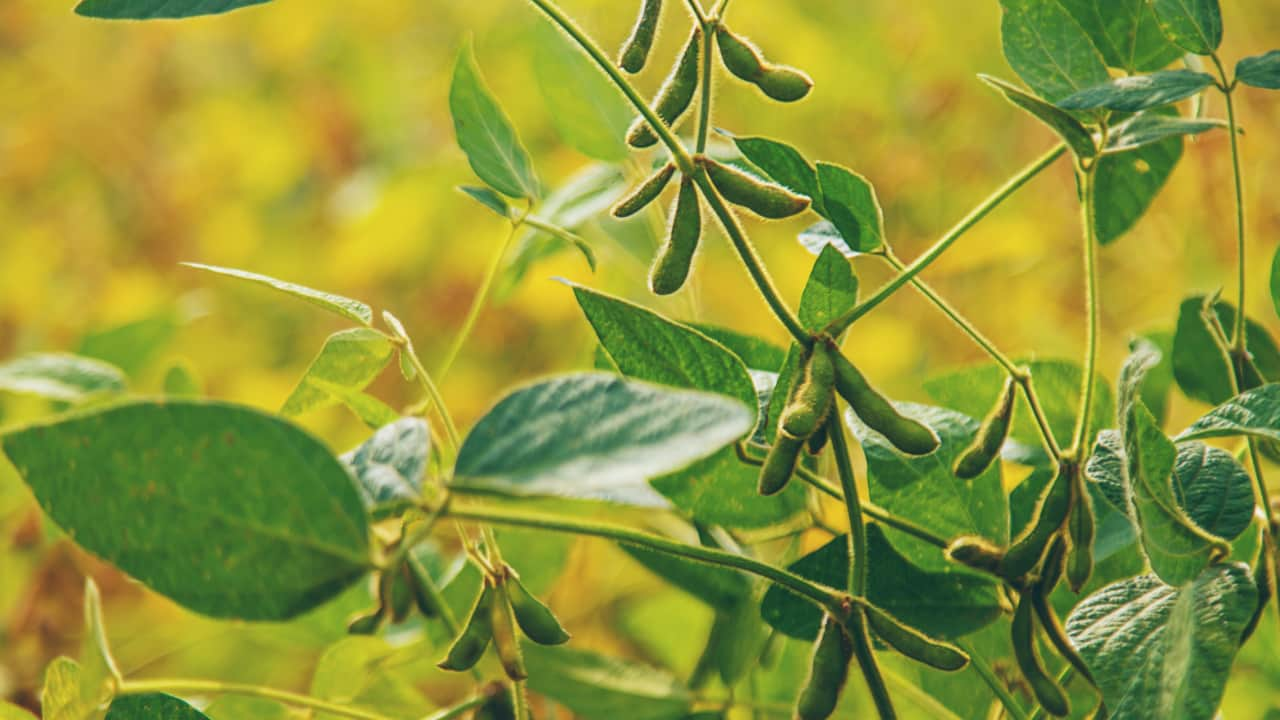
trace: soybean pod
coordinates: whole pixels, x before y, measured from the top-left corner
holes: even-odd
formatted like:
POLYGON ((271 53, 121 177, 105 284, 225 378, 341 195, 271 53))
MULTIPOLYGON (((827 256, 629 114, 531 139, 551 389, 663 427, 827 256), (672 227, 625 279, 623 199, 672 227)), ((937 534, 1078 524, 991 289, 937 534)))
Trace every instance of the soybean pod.
POLYGON ((954 473, 959 479, 968 480, 976 478, 988 469, 997 459, 1010 431, 1016 395, 1016 381, 1011 376, 1006 381, 996 403, 981 425, 973 442, 958 458, 954 467, 954 473))
POLYGON ((722 23, 717 29, 716 36, 722 61, 731 74, 747 82, 755 83, 766 70, 767 64, 757 47, 748 40, 732 32, 722 23))
MULTIPOLYGON (((696 26, 677 63, 659 91, 654 101, 653 108, 656 115, 668 126, 673 126, 691 105, 699 85, 699 64, 701 41, 701 29, 696 26)), ((637 119, 630 129, 627 140, 630 145, 637 148, 651 147, 657 143, 658 137, 645 118, 641 117, 637 119)))
POLYGON ((1049 714, 1059 717, 1064 717, 1070 714, 1070 704, 1065 692, 1044 668, 1036 646, 1032 599, 1030 593, 1024 593, 1020 599, 1012 623, 1011 639, 1016 660, 1022 674, 1030 686, 1037 700, 1049 714))
POLYGON ((450 647, 445 659, 438 664, 441 669, 459 672, 469 670, 480 660, 493 637, 493 608, 497 601, 495 588, 487 578, 482 590, 470 614, 466 626, 450 647))
POLYGON ((1068 523, 1068 532, 1071 546, 1067 557, 1066 572, 1068 584, 1072 591, 1078 593, 1088 581, 1092 574, 1094 562, 1093 546, 1096 533, 1093 503, 1081 478, 1078 483, 1076 502, 1073 505, 1068 523))
POLYGON ((619 67, 631 74, 639 73, 645 67, 656 37, 662 8, 662 0, 643 0, 638 18, 628 39, 624 44, 619 57, 619 67))
POLYGON ((650 274, 650 288, 656 295, 670 295, 682 288, 687 280, 701 237, 702 227, 701 213, 697 191, 690 178, 686 177, 682 179, 671 221, 669 236, 655 261, 650 274))
POLYGON ((858 369, 839 352, 833 350, 832 355, 835 371, 835 386, 837 391, 863 423, 885 437, 895 448, 909 455, 928 455, 938 448, 940 441, 932 429, 919 422, 904 416, 885 398, 872 387, 858 369))
POLYGON ((995 574, 999 574, 999 567, 1005 553, 1005 549, 986 539, 978 536, 962 536, 953 540, 946 549, 946 555, 952 560, 972 568, 995 574))
POLYGON ((676 168, 673 163, 668 162, 659 170, 644 181, 630 194, 617 203, 612 210, 612 214, 619 219, 624 219, 634 215, 642 210, 658 198, 670 182, 674 176, 676 168))
POLYGON ((824 620, 812 657, 809 676, 797 702, 796 717, 800 720, 825 720, 831 716, 837 705, 848 675, 848 668, 853 655, 853 644, 843 628, 828 614, 824 620))
POLYGON ((1006 578, 1015 580, 1031 572, 1040 561, 1054 536, 1061 530, 1069 512, 1073 491, 1072 487, 1075 464, 1063 461, 1055 478, 1042 493, 1037 506, 1036 513, 1029 525, 1013 542, 1007 551, 1000 565, 1000 574, 1006 578))
POLYGON ((511 575, 506 585, 515 619, 520 628, 529 639, 541 645, 558 645, 567 642, 571 636, 563 627, 550 609, 527 590, 516 576, 511 575))
POLYGON ((506 580, 502 579, 496 590, 496 597, 490 607, 493 641, 501 664, 508 678, 514 681, 526 680, 528 676, 516 631, 516 623, 506 580))
POLYGON ((869 603, 864 603, 862 607, 871 629, 890 646, 906 657, 940 670, 951 672, 962 670, 968 663, 970 657, 955 646, 929 637, 914 628, 910 627, 883 610, 869 603))
POLYGON ((699 160, 715 187, 727 201, 745 208, 762 217, 769 219, 783 219, 801 213, 810 206, 811 200, 775 183, 768 182, 736 168, 722 164, 702 155, 699 160))
POLYGON ((796 102, 807 96, 812 89, 814 84, 809 75, 798 69, 788 66, 772 65, 767 67, 765 71, 755 83, 765 95, 779 102, 796 102))
POLYGON ((780 432, 766 457, 759 476, 758 493, 765 496, 775 495, 785 489, 794 472, 805 443, 805 439, 795 438, 780 432))
POLYGON ((807 440, 824 424, 833 405, 834 369, 829 350, 824 343, 816 343, 806 359, 803 377, 795 386, 779 419, 779 431, 797 439, 807 440))

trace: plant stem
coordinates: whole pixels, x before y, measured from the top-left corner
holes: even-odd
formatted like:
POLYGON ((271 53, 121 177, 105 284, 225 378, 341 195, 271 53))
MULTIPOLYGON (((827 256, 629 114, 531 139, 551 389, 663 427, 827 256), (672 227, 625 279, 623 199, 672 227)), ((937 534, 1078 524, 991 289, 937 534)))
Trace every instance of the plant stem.
POLYGON ((693 14, 697 22, 705 28, 708 19, 700 4, 699 0, 686 0, 686 3, 693 14))
POLYGON ((511 246, 516 234, 523 223, 523 218, 513 220, 505 238, 491 259, 481 283, 474 296, 466 317, 454 340, 435 374, 436 380, 442 382, 450 370, 475 328, 491 293, 494 282, 501 269, 503 260, 511 246))
POLYGON ((1083 445, 1087 442, 1094 395, 1095 378, 1098 350, 1098 333, 1099 325, 1096 220, 1096 163, 1080 169, 1079 174, 1082 195, 1081 206, 1081 220, 1083 224, 1084 266, 1086 293, 1085 307, 1087 327, 1086 349, 1084 358, 1080 405, 1072 441, 1067 453, 1071 458, 1080 459, 1087 450, 1083 445))
POLYGON ((867 537, 862 515, 863 513, 854 473, 849 456, 849 447, 838 411, 833 411, 827 421, 827 432, 835 458, 837 469, 840 479, 850 526, 850 560, 848 590, 854 597, 863 597, 866 592, 867 570, 867 537))
POLYGON ((906 267, 899 276, 885 285, 870 298, 832 321, 824 331, 833 337, 838 337, 856 321, 881 304, 938 258, 956 241, 1020 188, 1046 168, 1066 152, 1065 145, 1060 144, 1022 170, 987 198, 916 260, 906 267))
POLYGON ((1027 720, 1027 714, 1012 695, 1004 684, 996 675, 985 659, 971 644, 956 639, 954 643, 970 657, 970 665, 988 686, 1000 702, 1008 716, 1014 720, 1027 720))
MULTIPOLYGON (((430 402, 436 409, 444 426, 446 437, 452 453, 456 452, 460 445, 460 437, 455 424, 441 393, 416 352, 411 340, 406 335, 400 334, 401 351, 408 359, 420 384, 426 393, 430 402)), ((403 328, 397 328, 398 334, 403 328)))
MULTIPOLYGON (((706 149, 709 135, 714 87, 713 65, 715 24, 698 11, 698 21, 701 25, 703 33, 703 43, 700 104, 696 143, 696 152, 701 155, 706 149)), ((696 0, 690 0, 690 2, 696 6, 696 0)))
POLYGON ((935 698, 924 691, 914 683, 889 669, 882 669, 882 673, 889 684, 893 685, 900 696, 906 695, 920 710, 927 712, 929 717, 935 720, 961 720, 959 716, 954 713, 935 698))
POLYGON ((463 701, 449 708, 443 709, 425 717, 421 720, 455 720, 471 710, 482 706, 488 698, 484 696, 476 696, 463 701))
POLYGON ((1236 353, 1247 352, 1247 338, 1245 317, 1247 266, 1245 199, 1239 147, 1238 128, 1234 102, 1234 82, 1228 79, 1226 70, 1217 54, 1210 56, 1218 71, 1227 111, 1236 208, 1237 264, 1238 297, 1237 310, 1233 331, 1232 346, 1236 353))
POLYGON ((873 651, 867 629, 864 612, 861 607, 855 607, 848 615, 846 630, 850 633, 856 660, 875 704, 881 720, 895 720, 897 715, 873 651))
POLYGON ((175 695, 205 694, 246 696, 275 701, 292 707, 305 708, 356 720, 394 720, 386 715, 333 703, 309 696, 250 684, 224 682, 207 680, 169 679, 125 681, 118 687, 117 694, 122 696, 155 693, 167 693, 175 695))

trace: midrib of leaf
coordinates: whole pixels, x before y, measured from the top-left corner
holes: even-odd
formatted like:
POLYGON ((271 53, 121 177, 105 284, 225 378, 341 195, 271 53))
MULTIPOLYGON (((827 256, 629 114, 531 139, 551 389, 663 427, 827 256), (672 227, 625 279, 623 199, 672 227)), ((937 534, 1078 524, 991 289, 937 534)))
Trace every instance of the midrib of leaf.
MULTIPOLYGON (((1059 64, 1057 60, 1049 50, 1048 45, 1044 42, 1042 34, 1035 28, 1033 24, 1028 23, 1028 27, 1037 40, 1039 48, 1065 82, 1075 90, 1083 89, 1083 86, 1077 84, 1068 71, 1059 64)), ((1074 18, 1069 18, 1071 22, 1075 23, 1074 18)))
MULTIPOLYGON (((1158 717, 1176 718, 1183 715, 1173 715, 1174 710, 1182 706, 1181 698, 1186 689, 1195 641, 1194 630, 1177 633, 1174 638, 1181 638, 1179 643, 1166 643, 1160 654, 1164 671, 1161 677, 1159 712, 1158 717)), ((1169 628, 1191 628, 1194 621, 1194 606, 1197 595, 1194 582, 1184 588, 1175 602, 1165 625, 1166 636, 1169 628)))

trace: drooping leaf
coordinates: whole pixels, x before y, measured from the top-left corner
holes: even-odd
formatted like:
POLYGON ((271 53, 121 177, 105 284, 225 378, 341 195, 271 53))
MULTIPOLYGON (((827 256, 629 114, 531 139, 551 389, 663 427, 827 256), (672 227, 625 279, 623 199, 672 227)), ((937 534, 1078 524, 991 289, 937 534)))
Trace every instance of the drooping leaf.
POLYGON ((426 421, 420 418, 403 418, 381 428, 357 448, 341 456, 341 460, 346 464, 356 479, 366 505, 375 514, 410 503, 419 497, 430 449, 430 432, 426 421))
POLYGON ((83 0, 76 7, 75 12, 82 16, 106 19, 123 19, 136 20, 159 19, 177 19, 205 15, 218 14, 244 7, 266 3, 271 0, 83 0))
POLYGON ((530 689, 555 701, 585 720, 680 720, 690 714, 693 698, 689 690, 666 672, 644 665, 585 651, 561 647, 545 647, 528 643, 524 648, 530 676, 528 681, 530 689))
POLYGON ((1105 153, 1110 154, 1127 152, 1172 138, 1196 135, 1227 126, 1222 120, 1185 118, 1156 113, 1144 112, 1115 127, 1109 138, 1105 153))
POLYGON ((712 566, 661 553, 641 547, 622 544, 621 548, 635 560, 662 579, 714 608, 728 611, 737 607, 751 596, 752 584, 748 577, 735 570, 718 566, 712 566))
POLYGON ((1093 158, 1098 152, 1092 136, 1082 123, 1069 113, 1052 104, 1038 98, 1005 81, 986 75, 979 75, 981 80, 1001 93, 1009 102, 1034 116, 1057 134, 1068 146, 1078 158, 1093 158))
POLYGON ((588 373, 555 377, 517 390, 500 401, 470 432, 460 451, 455 470, 455 483, 474 488, 529 495, 553 495, 604 498, 652 506, 667 504, 644 482, 650 478, 678 470, 725 447, 752 430, 754 411, 738 400, 702 392, 672 390, 602 374, 588 373))
POLYGON ((107 714, 105 720, 209 720, 208 716, 197 710, 185 701, 171 695, 158 693, 122 696, 113 701, 107 714))
POLYGON ((813 254, 818 256, 826 246, 832 246, 847 258, 853 258, 864 253, 852 249, 842 236, 834 224, 827 220, 823 220, 803 230, 798 237, 800 244, 813 254))
POLYGON ((1115 78, 1101 84, 1083 89, 1059 101, 1056 106, 1064 109, 1078 111, 1100 109, 1135 113, 1149 108, 1171 104, 1197 94, 1214 84, 1214 78, 1208 74, 1185 69, 1179 69, 1115 78))
MULTIPOLYGON (((1203 312, 1205 301, 1204 296, 1194 296, 1182 301, 1173 345, 1172 363, 1175 378, 1182 391, 1192 399, 1214 405, 1222 403, 1232 397, 1231 365, 1216 342, 1203 312)), ((1264 379, 1280 378, 1280 350, 1266 328, 1250 319, 1246 319, 1246 336, 1250 352, 1257 367, 1264 379)), ((1214 306, 1218 324, 1229 337, 1236 320, 1236 312, 1233 304, 1220 300, 1214 306)))
POLYGON ((3 438, 3 448, 48 514, 83 547, 111 562, 158 592, 191 609, 209 616, 253 620, 283 620, 302 613, 333 597, 361 577, 370 565, 366 514, 355 484, 345 468, 317 439, 285 421, 242 406, 189 400, 170 400, 159 402, 134 402, 15 430, 3 438))
POLYGON ((1271 440, 1280 440, 1280 383, 1270 383, 1245 392, 1216 407, 1178 436, 1178 441, 1237 436, 1247 436, 1271 440))
POLYGON ((181 263, 185 266, 243 280, 280 291, 367 326, 371 325, 373 317, 372 309, 365 303, 259 274, 240 270, 196 263, 181 263))
POLYGON ((342 401, 314 381, 318 381, 354 391, 362 391, 383 371, 393 358, 395 347, 383 333, 369 328, 355 328, 335 333, 329 337, 299 383, 284 404, 281 412, 290 417, 337 404, 342 401))
POLYGON ((1145 145, 1121 154, 1104 154, 1098 160, 1095 178, 1097 202, 1096 233, 1101 244, 1108 245, 1130 231, 1146 213, 1171 176, 1184 152, 1184 144, 1181 136, 1169 138, 1161 142, 1145 145))
POLYGON ((322 391, 343 404, 370 429, 377 429, 394 422, 401 417, 400 413, 372 395, 348 386, 341 385, 310 376, 306 382, 317 390, 322 391))
POLYGON ((1098 682, 1110 717, 1116 720, 1133 720, 1156 717, 1183 720, 1209 720, 1215 716, 1243 632, 1257 605, 1257 589, 1248 567, 1238 563, 1208 567, 1185 587, 1170 587, 1151 574, 1115 582, 1087 598, 1067 617, 1066 632, 1098 682))
POLYGON ((1162 31, 1177 45, 1190 52, 1202 55, 1208 55, 1216 51, 1222 42, 1223 28, 1219 0, 1150 0, 1162 31))
POLYGON ((616 87, 584 53, 562 32, 549 23, 539 23, 534 36, 533 71, 554 125, 566 143, 589 157, 606 162, 619 162, 627 159, 630 151, 624 140, 633 117, 630 107, 616 87))
POLYGON ((0 364, 0 391, 38 396, 51 400, 74 403, 124 392, 128 384, 122 370, 102 361, 70 354, 28 354, 0 364))
POLYGON ((883 213, 873 187, 865 178, 841 166, 827 163, 817 163, 817 176, 825 216, 834 226, 849 247, 861 253, 873 252, 883 246, 884 240, 883 213))
POLYGON ((1082 27, 1092 40, 1109 66, 1131 72, 1149 72, 1163 68, 1182 57, 1182 51, 1168 40, 1160 29, 1153 10, 1147 0, 1058 0, 1062 5, 1082 27))
POLYGON ((521 143, 507 116, 482 79, 472 45, 468 40, 461 49, 455 65, 449 100, 458 144, 467 157, 473 170, 480 179, 497 191, 515 199, 536 198, 541 194, 528 153, 521 143))
POLYGON ((459 186, 458 190, 505 219, 510 219, 512 215, 512 208, 504 197, 499 193, 491 188, 483 186, 459 186))
POLYGON ((1004 54, 1011 67, 1034 92, 1052 103, 1077 91, 1107 81, 1108 75, 1103 58, 1084 29, 1057 0, 1000 0, 1003 9, 1002 38, 1004 54))
POLYGON ((808 330, 817 331, 853 307, 857 301, 859 282, 848 259, 831 245, 822 251, 814 265, 802 295, 798 311, 801 322, 808 330))
POLYGON ((1254 87, 1272 90, 1280 90, 1280 50, 1274 50, 1264 54, 1243 59, 1236 66, 1236 77, 1241 82, 1254 87))

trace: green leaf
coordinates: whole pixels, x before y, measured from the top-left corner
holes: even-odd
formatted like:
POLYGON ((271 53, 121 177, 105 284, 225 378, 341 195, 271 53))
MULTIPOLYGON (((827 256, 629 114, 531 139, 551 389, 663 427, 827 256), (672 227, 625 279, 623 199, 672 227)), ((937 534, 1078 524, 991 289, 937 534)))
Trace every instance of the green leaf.
POLYGON ((32 714, 28 711, 16 705, 0 700, 0 720, 37 720, 36 716, 32 714))
POLYGON ((365 303, 280 280, 267 276, 245 271, 196 263, 181 263, 188 267, 244 280, 280 291, 367 326, 371 325, 373 317, 372 309, 365 303))
POLYGON ((100 593, 92 578, 86 578, 84 592, 85 633, 82 639, 79 657, 81 699, 87 706, 96 707, 109 702, 115 690, 123 680, 110 650, 102 616, 100 593))
POLYGON ((1243 59, 1236 66, 1236 77, 1242 83, 1259 88, 1273 90, 1280 90, 1280 50, 1274 50, 1264 54, 1243 59))
POLYGON ((512 215, 512 208, 504 197, 499 193, 488 187, 480 186, 459 186, 458 190, 505 219, 510 219, 512 215))
POLYGON ((1210 55, 1220 47, 1223 34, 1222 18, 1218 0, 1150 0, 1161 28, 1168 38, 1187 51, 1201 55, 1210 55))
POLYGON ((630 106, 617 88, 585 54, 560 30, 548 22, 539 23, 534 34, 533 65, 534 75, 555 127, 568 145, 591 158, 608 162, 622 162, 630 156, 625 138, 632 119, 630 106))
POLYGON ((786 350, 774 344, 760 338, 725 328, 706 324, 694 323, 691 327, 724 346, 740 358, 748 369, 776 372, 785 362, 786 350))
POLYGON ((585 651, 560 647, 546 647, 525 643, 524 648, 530 677, 528 681, 530 689, 557 702, 585 720, 680 720, 690 713, 693 700, 689 690, 666 672, 633 662, 585 651))
POLYGON ((650 506, 666 504, 644 481, 677 470, 734 442, 752 429, 754 412, 741 402, 709 393, 672 390, 602 374, 563 375, 516 390, 499 402, 470 432, 460 451, 455 470, 455 482, 463 486, 527 495, 555 495, 585 498, 603 498, 650 506))
POLYGON ((372 512, 379 515, 411 503, 419 498, 430 449, 430 432, 426 421, 420 418, 403 418, 381 428, 357 448, 341 456, 340 460, 347 466, 356 480, 367 508, 372 512))
POLYGON ((473 170, 480 179, 497 191, 515 199, 538 198, 540 191, 529 156, 504 112, 482 79, 471 42, 466 41, 458 54, 450 91, 449 102, 459 146, 467 156, 473 170))
POLYGON ((1220 120, 1173 117, 1163 114, 1141 113, 1113 128, 1104 152, 1110 154, 1126 152, 1172 138, 1201 134, 1211 130, 1225 128, 1227 124, 1220 120))
POLYGON ((356 328, 335 333, 329 337, 299 383, 284 404, 281 413, 292 416, 338 404, 341 400, 316 382, 327 383, 355 391, 363 390, 383 371, 393 358, 395 347, 386 335, 370 328, 356 328))
POLYGON ((817 175, 824 214, 832 223, 849 247, 861 253, 873 252, 881 248, 884 242, 883 213, 872 185, 863 177, 839 165, 819 163, 817 167, 817 175))
POLYGON ((1065 631, 1098 681, 1109 716, 1115 720, 1134 720, 1154 717, 1182 720, 1209 720, 1214 717, 1244 631, 1257 606, 1257 589, 1248 567, 1240 564, 1210 566, 1185 587, 1169 587, 1150 574, 1110 584, 1084 600, 1068 617, 1065 631))
POLYGON ((128 19, 135 20, 158 19, 175 19, 205 15, 218 14, 244 7, 266 3, 271 0, 83 0, 75 9, 76 13, 83 16, 106 19, 128 19))
POLYGON ((851 259, 864 253, 852 249, 845 241, 834 224, 827 220, 823 220, 807 228, 799 234, 798 239, 801 245, 815 256, 820 254, 825 247, 832 246, 847 258, 851 259))
POLYGON ((0 364, 0 391, 35 396, 57 401, 76 403, 124 392, 127 386, 126 378, 120 369, 99 360, 68 354, 28 354, 0 364))
MULTIPOLYGON (((765 621, 777 631, 787 636, 803 640, 814 640, 818 635, 822 619, 822 611, 811 602, 779 586, 771 585, 763 598, 760 612, 765 621)), ((821 547, 790 564, 787 569, 794 574, 821 585, 834 588, 847 588, 849 576, 849 540, 847 534, 833 538, 821 547)))
POLYGON ((1148 210, 1169 179, 1184 153, 1182 137, 1171 137, 1161 142, 1146 145, 1119 155, 1103 155, 1097 160, 1096 179, 1097 210, 1096 229, 1100 244, 1110 244, 1131 230, 1148 210))
MULTIPOLYGON (((374 708, 393 717, 421 717, 431 706, 405 677, 394 672, 397 648, 391 645, 384 638, 373 636, 349 636, 330 646, 317 661, 309 692, 312 696, 347 706, 374 708)), ((331 713, 317 713, 316 720, 341 720, 345 717, 331 713)))
POLYGON ((136 376, 142 373, 162 350, 173 341, 179 328, 196 314, 190 311, 182 312, 171 309, 164 309, 143 318, 87 333, 81 340, 76 350, 78 355, 106 362, 121 369, 127 376, 136 376))
POLYGON ((1131 73, 1158 70, 1179 59, 1183 52, 1168 40, 1160 29, 1153 10, 1147 0, 1058 0, 1062 5, 1082 27, 1102 54, 1108 65, 1131 73))
POLYGON ((1174 103, 1197 94, 1214 84, 1214 78, 1208 74, 1185 69, 1157 71, 1153 73, 1115 78, 1101 84, 1076 92, 1055 104, 1060 108, 1078 111, 1100 109, 1134 113, 1150 108, 1174 103))
POLYGON ((370 566, 368 527, 361 497, 345 468, 318 440, 282 419, 240 406, 187 400, 135 402, 16 430, 3 437, 3 448, 50 517, 86 549, 110 561, 156 591, 193 610, 214 617, 267 621, 288 619, 322 604, 359 579, 370 566))
POLYGON ((184 701, 171 695, 155 693, 153 694, 132 695, 119 697, 112 704, 104 720, 208 720, 208 717, 184 701))
POLYGON ((798 312, 802 323, 808 330, 817 331, 856 305, 859 284, 849 260, 834 247, 829 246, 822 251, 814 265, 803 292, 798 312))
POLYGON ((622 544, 621 549, 654 574, 713 608, 727 611, 736 608, 751 596, 752 584, 749 578, 739 571, 719 566, 712 566, 661 553, 637 546, 622 544))
POLYGON ((1106 81, 1109 77, 1102 57, 1085 31, 1057 0, 1000 0, 1003 9, 1002 40, 1004 54, 1011 67, 1036 94, 1053 103, 1077 91, 1106 81))
POLYGON ((1055 132, 1068 146, 1078 158, 1092 158, 1098 153, 1092 134, 1071 114, 1026 92, 1007 82, 987 75, 978 75, 982 81, 1002 93, 1009 102, 1034 116, 1055 132))
POLYGON ((96 706, 85 703, 82 695, 81 682, 81 669, 75 661, 67 657, 61 656, 52 660, 45 669, 41 698, 42 717, 46 720, 84 720, 97 712, 96 706))
POLYGON ((793 191, 811 198, 813 202, 813 209, 820 214, 824 214, 822 203, 822 195, 819 189, 817 171, 801 153, 793 147, 784 143, 767 138, 730 136, 738 149, 748 161, 770 179, 793 191))
MULTIPOLYGON (((1202 312, 1205 301, 1204 296, 1193 296, 1183 301, 1180 307, 1179 316, 1173 347, 1172 361, 1175 378, 1182 391, 1190 398, 1210 404, 1221 404, 1233 396, 1232 369, 1226 357, 1215 341, 1202 312)), ((1250 319, 1246 319, 1246 336, 1250 352, 1264 379, 1280 379, 1280 352, 1266 328, 1250 319)), ((1236 315, 1234 306, 1226 301, 1218 301, 1214 307, 1218 323, 1229 334, 1234 326, 1236 315)))
POLYGON ((1189 440, 1238 436, 1247 436, 1271 440, 1280 440, 1280 384, 1270 383, 1243 393, 1216 407, 1178 436, 1180 442, 1189 440))
MULTIPOLYGON (((998 543, 1008 541, 1009 519, 1007 499, 1002 485, 1000 464, 994 464, 978 477, 968 482, 957 481, 952 469, 957 458, 971 443, 981 423, 953 410, 901 402, 899 410, 933 429, 942 442, 938 450, 927 456, 909 457, 902 454, 880 435, 866 427, 849 411, 846 419, 862 446, 866 458, 870 498, 888 511, 921 525, 946 538, 962 535, 979 535, 998 543)), ((936 546, 892 528, 886 528, 886 535, 895 549, 926 572, 942 572, 955 567, 936 546)))
POLYGON ((317 390, 322 391, 344 404, 350 411, 368 427, 375 430, 396 421, 401 417, 400 413, 373 396, 359 390, 312 377, 307 382, 317 390))

